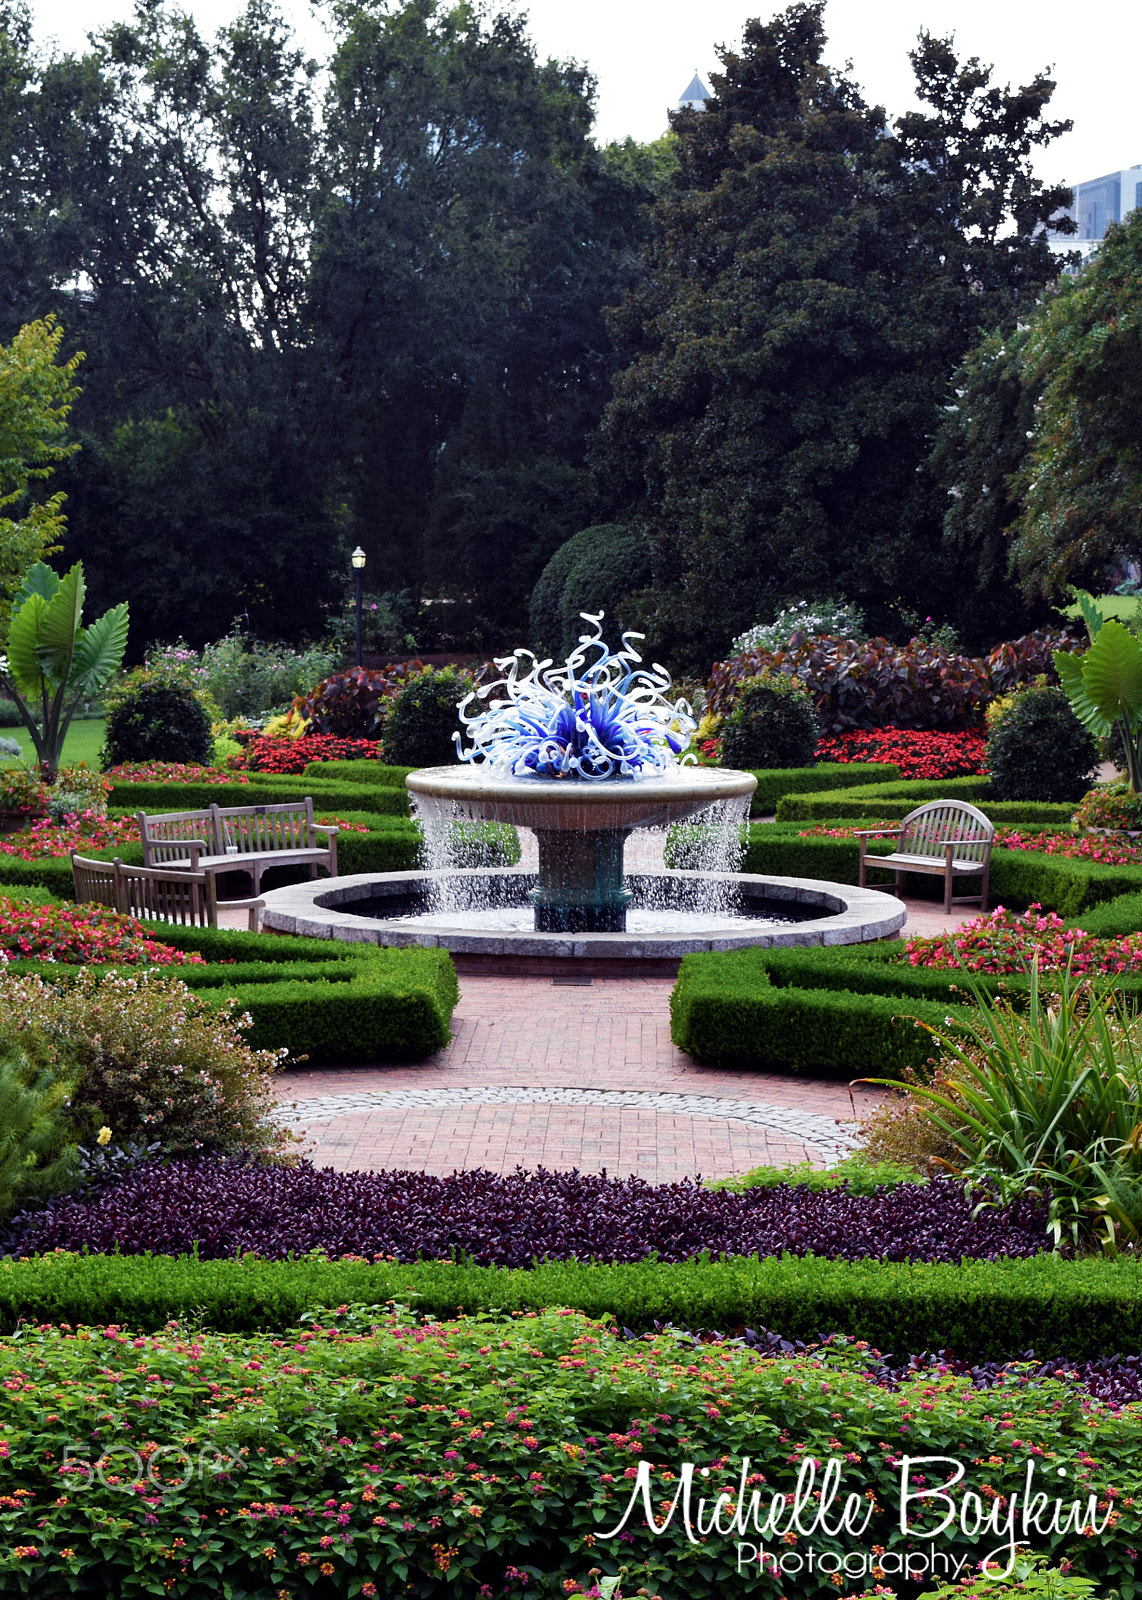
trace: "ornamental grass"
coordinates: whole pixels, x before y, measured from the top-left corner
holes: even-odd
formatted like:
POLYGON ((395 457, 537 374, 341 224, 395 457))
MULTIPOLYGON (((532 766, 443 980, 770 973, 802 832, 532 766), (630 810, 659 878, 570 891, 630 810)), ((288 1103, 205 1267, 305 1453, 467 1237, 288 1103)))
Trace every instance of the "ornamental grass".
POLYGON ((1066 968, 1050 991, 1044 991, 1035 962, 1026 1011, 991 999, 965 970, 964 981, 976 1007, 959 1028, 942 1034, 939 1079, 928 1084, 914 1079, 907 1093, 953 1146, 953 1157, 936 1163, 968 1183, 990 1189, 998 1205, 1029 1197, 1046 1203, 1049 1230, 1057 1246, 1142 1249, 1142 1018, 1126 1009, 1109 987, 1097 988, 1066 968))

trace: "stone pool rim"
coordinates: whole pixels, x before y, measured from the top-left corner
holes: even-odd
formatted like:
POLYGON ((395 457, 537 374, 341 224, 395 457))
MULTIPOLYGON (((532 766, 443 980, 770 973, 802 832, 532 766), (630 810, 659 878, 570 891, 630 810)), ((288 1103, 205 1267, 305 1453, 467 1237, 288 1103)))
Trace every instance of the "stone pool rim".
POLYGON ((708 937, 613 933, 480 932, 460 926, 422 931, 396 930, 377 917, 353 914, 352 902, 406 894, 437 877, 530 878, 534 875, 510 867, 360 874, 304 882, 265 892, 261 926, 267 933, 375 944, 387 947, 447 948, 461 971, 537 973, 575 971, 590 975, 671 975, 685 954, 761 947, 849 945, 893 937, 907 922, 907 906, 885 891, 813 879, 762 874, 706 874, 687 871, 631 874, 631 879, 685 880, 723 876, 759 898, 820 907, 823 915, 791 924, 758 926, 758 932, 708 937))

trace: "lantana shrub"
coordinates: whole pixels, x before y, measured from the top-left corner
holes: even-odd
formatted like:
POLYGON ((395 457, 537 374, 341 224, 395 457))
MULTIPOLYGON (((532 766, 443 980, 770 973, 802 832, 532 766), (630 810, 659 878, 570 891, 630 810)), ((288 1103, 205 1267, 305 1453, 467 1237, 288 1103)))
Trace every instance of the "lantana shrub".
MULTIPOLYGON (((281 1337, 220 1335, 173 1327, 145 1338, 122 1326, 30 1328, 0 1348, 0 1428, 8 1442, 0 1467, 6 1537, 0 1567, 4 1590, 57 1600, 73 1593, 344 1597, 355 1600, 451 1594, 501 1600, 620 1592, 665 1600, 709 1600, 736 1593, 824 1600, 855 1553, 865 1554, 864 1584, 880 1586, 926 1549, 943 1507, 913 1503, 902 1519, 903 1459, 954 1453, 979 1504, 1005 1527, 1004 1496, 1025 1493, 1029 1461, 1049 1519, 1055 1495, 1082 1510, 1093 1499, 1097 1530, 1026 1537, 1129 1600, 1136 1595, 1142 1497, 1138 1421, 1029 1366, 985 1388, 940 1365, 889 1382, 862 1345, 841 1340, 800 1353, 696 1342, 671 1331, 634 1342, 568 1309, 497 1321, 414 1322, 405 1311, 340 1307, 281 1337), (742 1538, 782 1553, 804 1547, 781 1538, 809 1464, 836 1461, 841 1480, 835 1513, 816 1522, 813 1568, 791 1582, 739 1561, 742 1538), (661 1527, 685 1462, 695 1467, 689 1538, 682 1507, 661 1527), (624 1526, 643 1461, 651 1472, 649 1502, 661 1533, 648 1529, 639 1499, 624 1526), (851 1492, 867 1525, 859 1540, 842 1530, 840 1510, 851 1492), (698 1497, 723 1511, 722 1529, 698 1537, 698 1497), (749 1505, 756 1488, 759 1525, 777 1511, 778 1530, 767 1538, 754 1531, 749 1505), (743 1534, 731 1526, 748 1456, 743 1534)), ((955 1517, 935 1547, 969 1569, 1004 1538, 978 1520, 970 1538, 955 1517)))
POLYGON ((241 753, 230 757, 229 764, 233 770, 285 774, 301 774, 311 762, 355 760, 379 760, 379 747, 374 741, 362 738, 342 738, 327 734, 308 734, 299 739, 254 737, 247 740, 241 753))
POLYGON ((58 983, 31 976, 4 975, 0 982, 0 1032, 17 1029, 36 1058, 74 1072, 78 1079, 72 1110, 77 1123, 93 1132, 107 1125, 117 1144, 159 1141, 166 1151, 275 1156, 292 1152, 297 1141, 274 1121, 277 1104, 272 1080, 286 1052, 250 1049, 242 1035, 251 1024, 248 1016, 235 1016, 233 1002, 213 1005, 197 996, 173 974, 145 967, 137 973, 98 973, 82 966, 58 983))
POLYGON ((29 905, 0 897, 0 954, 5 959, 33 959, 70 965, 113 964, 166 966, 202 963, 203 958, 195 952, 185 953, 147 935, 135 919, 104 906, 29 905))
POLYGON ((1142 970, 1142 933, 1105 940, 1065 924, 1054 912, 1045 912, 1035 903, 1024 914, 1001 908, 963 924, 957 930, 930 937, 915 937, 907 942, 905 957, 911 965, 936 968, 960 968, 973 972, 1003 975, 1025 973, 1036 960, 1041 972, 1069 970, 1077 976, 1092 974, 1120 974, 1142 970))
POLYGON ((1034 1202, 981 1210, 961 1185, 947 1180, 856 1194, 846 1188, 809 1192, 801 1184, 718 1192, 691 1181, 662 1185, 573 1172, 497 1173, 475 1169, 444 1177, 406 1171, 338 1172, 302 1164, 290 1169, 206 1161, 141 1165, 115 1186, 95 1196, 66 1198, 27 1218, 21 1253, 41 1253, 55 1249, 177 1254, 196 1249, 204 1260, 253 1253, 273 1260, 319 1250, 331 1256, 408 1261, 462 1255, 475 1264, 529 1268, 536 1260, 678 1261, 723 1251, 732 1255, 814 1255, 827 1258, 930 1261, 1031 1256, 1045 1249, 1043 1208, 1034 1202))
POLYGON ((986 739, 982 733, 973 729, 950 732, 925 731, 889 727, 873 729, 855 729, 843 734, 828 736, 820 740, 816 754, 817 761, 840 763, 882 763, 896 765, 904 779, 939 779, 986 774, 986 739))

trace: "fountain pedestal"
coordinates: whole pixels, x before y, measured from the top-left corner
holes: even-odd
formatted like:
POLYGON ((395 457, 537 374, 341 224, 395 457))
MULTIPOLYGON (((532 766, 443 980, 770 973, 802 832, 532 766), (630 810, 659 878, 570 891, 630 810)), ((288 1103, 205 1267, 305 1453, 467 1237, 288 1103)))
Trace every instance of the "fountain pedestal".
POLYGON ((626 932, 626 911, 634 896, 624 887, 624 846, 630 830, 611 829, 582 832, 537 830, 539 886, 529 895, 535 907, 536 931, 573 933, 626 932))

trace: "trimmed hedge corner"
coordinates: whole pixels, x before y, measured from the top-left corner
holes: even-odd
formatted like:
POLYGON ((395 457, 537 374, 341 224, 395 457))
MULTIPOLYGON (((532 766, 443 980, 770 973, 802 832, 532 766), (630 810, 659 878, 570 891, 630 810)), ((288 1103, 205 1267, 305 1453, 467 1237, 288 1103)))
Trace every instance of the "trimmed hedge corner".
POLYGON ((907 1068, 921 1068, 934 1053, 932 1037, 918 1022, 941 1028, 949 1016, 966 1016, 967 1008, 949 1001, 871 992, 855 993, 840 988, 779 986, 772 981, 766 958, 774 952, 756 949, 688 955, 683 959, 670 1001, 672 1042, 701 1060, 726 1063, 740 1061, 783 1070, 848 1070, 852 1077, 866 1075, 901 1077, 907 1068))
POLYGON ((855 763, 822 763, 811 767, 782 769, 754 769, 752 774, 757 780, 757 787, 751 800, 751 816, 773 815, 784 796, 806 792, 818 792, 884 783, 901 778, 899 768, 889 764, 855 763))

